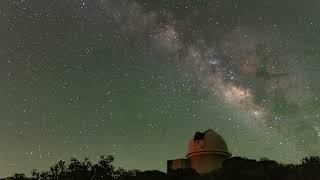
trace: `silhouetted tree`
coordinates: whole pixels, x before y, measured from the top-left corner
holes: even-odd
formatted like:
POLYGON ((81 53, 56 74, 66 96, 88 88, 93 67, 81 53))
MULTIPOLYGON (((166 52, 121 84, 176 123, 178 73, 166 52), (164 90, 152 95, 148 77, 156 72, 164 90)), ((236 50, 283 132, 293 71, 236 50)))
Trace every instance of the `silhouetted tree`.
POLYGON ((311 156, 311 157, 304 158, 302 161, 302 165, 306 167, 319 167, 320 165, 320 157, 315 156, 311 156))
POLYGON ((97 180, 112 179, 113 176, 115 175, 114 168, 111 164, 113 162, 114 158, 115 157, 108 155, 110 156, 104 157, 106 156, 100 156, 100 161, 96 164, 92 166, 92 178, 97 180))
POLYGON ((67 167, 64 161, 59 161, 58 163, 51 167, 49 173, 50 179, 55 180, 63 180, 67 178, 67 167))
POLYGON ((82 162, 72 157, 70 165, 68 166, 67 173, 67 179, 72 180, 86 180, 91 179, 90 176, 90 172, 92 164, 91 163, 88 158, 85 158, 82 162))
POLYGON ((310 179, 320 179, 320 157, 311 156, 311 157, 304 158, 302 161, 302 165, 300 167, 300 174, 303 174, 304 177, 310 179))

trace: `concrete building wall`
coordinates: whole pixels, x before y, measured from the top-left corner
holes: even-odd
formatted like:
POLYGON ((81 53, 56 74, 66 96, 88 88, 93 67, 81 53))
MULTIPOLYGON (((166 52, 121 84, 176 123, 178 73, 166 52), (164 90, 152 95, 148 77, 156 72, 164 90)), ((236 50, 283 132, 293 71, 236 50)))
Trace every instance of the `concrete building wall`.
POLYGON ((196 170, 199 174, 209 173, 214 170, 221 168, 222 166, 223 161, 227 158, 226 157, 221 155, 198 155, 189 158, 191 166, 192 169, 196 170))
POLYGON ((168 174, 174 171, 181 169, 189 169, 191 167, 189 159, 177 159, 173 160, 168 160, 167 163, 167 172, 168 174))

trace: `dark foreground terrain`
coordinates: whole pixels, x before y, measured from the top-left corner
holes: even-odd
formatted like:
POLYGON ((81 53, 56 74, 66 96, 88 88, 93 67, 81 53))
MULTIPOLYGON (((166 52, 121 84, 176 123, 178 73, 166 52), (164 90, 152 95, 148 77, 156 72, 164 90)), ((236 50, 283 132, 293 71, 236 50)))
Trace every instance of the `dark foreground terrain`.
POLYGON ((262 159, 258 161, 239 157, 234 157, 225 161, 222 168, 209 174, 203 175, 199 175, 192 170, 186 171, 178 171, 173 174, 168 175, 168 174, 158 171, 125 170, 121 168, 115 168, 112 164, 114 158, 111 156, 101 156, 100 161, 95 164, 86 159, 82 161, 75 159, 71 159, 69 163, 62 161, 59 162, 53 166, 47 171, 40 172, 36 170, 32 171, 32 176, 28 177, 23 174, 15 174, 14 176, 5 178, 9 180, 150 180, 148 179, 157 180, 176 180, 180 179, 193 180, 234 180, 249 180, 253 179, 266 180, 273 180, 277 179, 286 180, 320 180, 320 157, 312 157, 304 158, 301 164, 295 165, 290 164, 288 165, 280 164, 274 161, 266 159, 262 159))

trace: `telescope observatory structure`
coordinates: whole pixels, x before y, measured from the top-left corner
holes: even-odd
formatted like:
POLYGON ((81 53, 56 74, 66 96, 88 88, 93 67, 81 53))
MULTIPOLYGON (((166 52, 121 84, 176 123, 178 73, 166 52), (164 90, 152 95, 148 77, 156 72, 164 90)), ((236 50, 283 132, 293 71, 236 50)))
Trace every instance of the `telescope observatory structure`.
POLYGON ((223 138, 213 130, 209 129, 204 132, 196 132, 192 139, 190 141, 188 147, 188 151, 185 159, 168 160, 167 164, 168 166, 167 168, 168 174, 173 173, 179 170, 180 172, 184 170, 192 169, 196 171, 197 173, 202 174, 209 173, 214 170, 218 169, 221 167, 224 160, 231 157, 231 154, 229 153, 227 145, 223 138))

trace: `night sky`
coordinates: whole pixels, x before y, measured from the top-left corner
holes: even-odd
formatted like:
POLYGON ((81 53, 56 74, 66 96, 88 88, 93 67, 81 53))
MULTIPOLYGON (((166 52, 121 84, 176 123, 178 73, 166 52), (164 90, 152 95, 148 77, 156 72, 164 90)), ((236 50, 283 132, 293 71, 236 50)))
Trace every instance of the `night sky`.
POLYGON ((23 0, 0 0, 0 178, 18 172, 28 173, 34 168, 42 170, 62 159, 68 161, 70 157, 81 158, 88 157, 95 162, 102 153, 115 155, 115 165, 129 169, 154 169, 166 171, 166 160, 185 157, 188 141, 195 132, 212 128, 224 137, 232 155, 258 159, 265 157, 284 163, 299 163, 304 156, 319 155, 320 143, 320 0, 301 1, 297 0, 197 0, 191 1, 157 0, 23 0))

